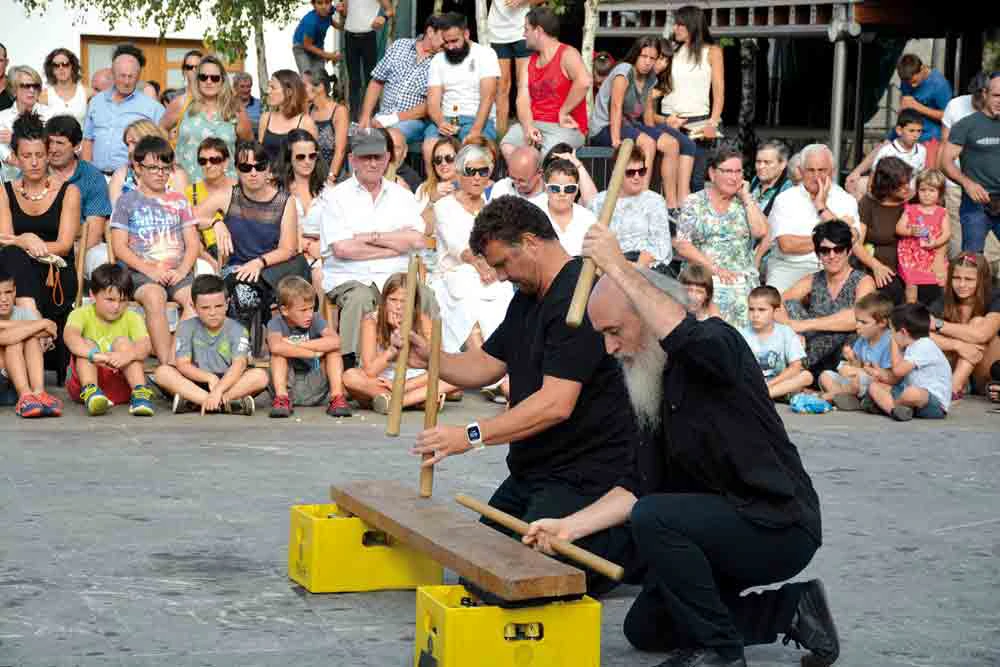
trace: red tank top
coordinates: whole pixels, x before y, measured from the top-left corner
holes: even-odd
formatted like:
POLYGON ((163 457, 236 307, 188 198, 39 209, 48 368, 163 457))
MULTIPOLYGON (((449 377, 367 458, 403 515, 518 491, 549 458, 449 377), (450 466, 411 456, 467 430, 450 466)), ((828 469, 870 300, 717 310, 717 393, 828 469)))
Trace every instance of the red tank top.
MULTIPOLYGON (((535 121, 542 122, 558 123, 558 114, 572 87, 572 81, 564 75, 561 69, 561 60, 566 44, 561 44, 548 64, 541 68, 537 67, 538 53, 531 54, 528 66, 529 88, 532 116, 535 121)), ((584 136, 588 136, 586 102, 584 100, 570 112, 571 117, 575 120, 584 136)))

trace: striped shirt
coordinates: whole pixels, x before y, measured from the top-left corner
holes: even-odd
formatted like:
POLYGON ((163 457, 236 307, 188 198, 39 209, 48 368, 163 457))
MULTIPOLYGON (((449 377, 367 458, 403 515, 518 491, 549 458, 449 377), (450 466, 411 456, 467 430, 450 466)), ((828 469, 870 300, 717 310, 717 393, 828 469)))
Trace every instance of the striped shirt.
POLYGON ((421 61, 417 61, 417 40, 406 38, 395 40, 386 51, 385 55, 372 72, 372 79, 379 81, 384 85, 379 111, 380 114, 394 114, 409 110, 424 103, 426 98, 428 74, 432 58, 429 54, 421 61))

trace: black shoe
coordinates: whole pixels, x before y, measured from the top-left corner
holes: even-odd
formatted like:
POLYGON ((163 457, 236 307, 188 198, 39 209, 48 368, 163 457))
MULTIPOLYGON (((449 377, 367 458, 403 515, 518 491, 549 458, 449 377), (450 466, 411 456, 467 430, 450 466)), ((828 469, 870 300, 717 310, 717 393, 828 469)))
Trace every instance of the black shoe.
POLYGON ((794 641, 796 646, 810 651, 811 655, 802 657, 802 667, 826 667, 833 664, 839 656, 839 641, 836 628, 827 601, 824 588, 820 580, 815 579, 806 583, 800 598, 790 626, 783 640, 783 645, 794 641))
POLYGON ((656 667, 746 667, 746 662, 744 656, 734 659, 725 657, 713 649, 676 649, 667 653, 667 659, 656 667))

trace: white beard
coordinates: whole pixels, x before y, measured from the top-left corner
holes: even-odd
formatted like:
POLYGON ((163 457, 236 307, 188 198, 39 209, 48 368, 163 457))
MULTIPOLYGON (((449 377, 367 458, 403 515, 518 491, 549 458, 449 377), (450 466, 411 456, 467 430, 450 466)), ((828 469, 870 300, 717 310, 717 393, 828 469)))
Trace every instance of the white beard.
POLYGON ((644 431, 655 431, 659 429, 662 417, 661 410, 663 391, 663 372, 668 356, 654 336, 648 336, 640 350, 631 357, 616 355, 622 366, 626 388, 640 428, 644 431))

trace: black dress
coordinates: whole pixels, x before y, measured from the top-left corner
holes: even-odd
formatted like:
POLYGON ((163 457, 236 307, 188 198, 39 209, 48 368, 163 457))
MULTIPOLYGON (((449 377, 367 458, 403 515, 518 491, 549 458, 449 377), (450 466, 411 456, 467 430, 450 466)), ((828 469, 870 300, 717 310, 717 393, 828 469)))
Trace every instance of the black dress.
MULTIPOLYGON (((33 260, 21 247, 7 246, 0 251, 0 264, 14 277, 17 296, 33 298, 42 317, 59 320, 71 310, 77 291, 77 277, 75 267, 75 255, 72 249, 64 258, 68 266, 62 269, 52 269, 59 272, 60 290, 47 286, 46 282, 49 275, 50 265, 33 260)), ((21 209, 11 183, 4 183, 11 212, 14 234, 33 233, 46 242, 58 241, 61 214, 68 183, 63 184, 48 210, 38 215, 32 215, 21 209)))

